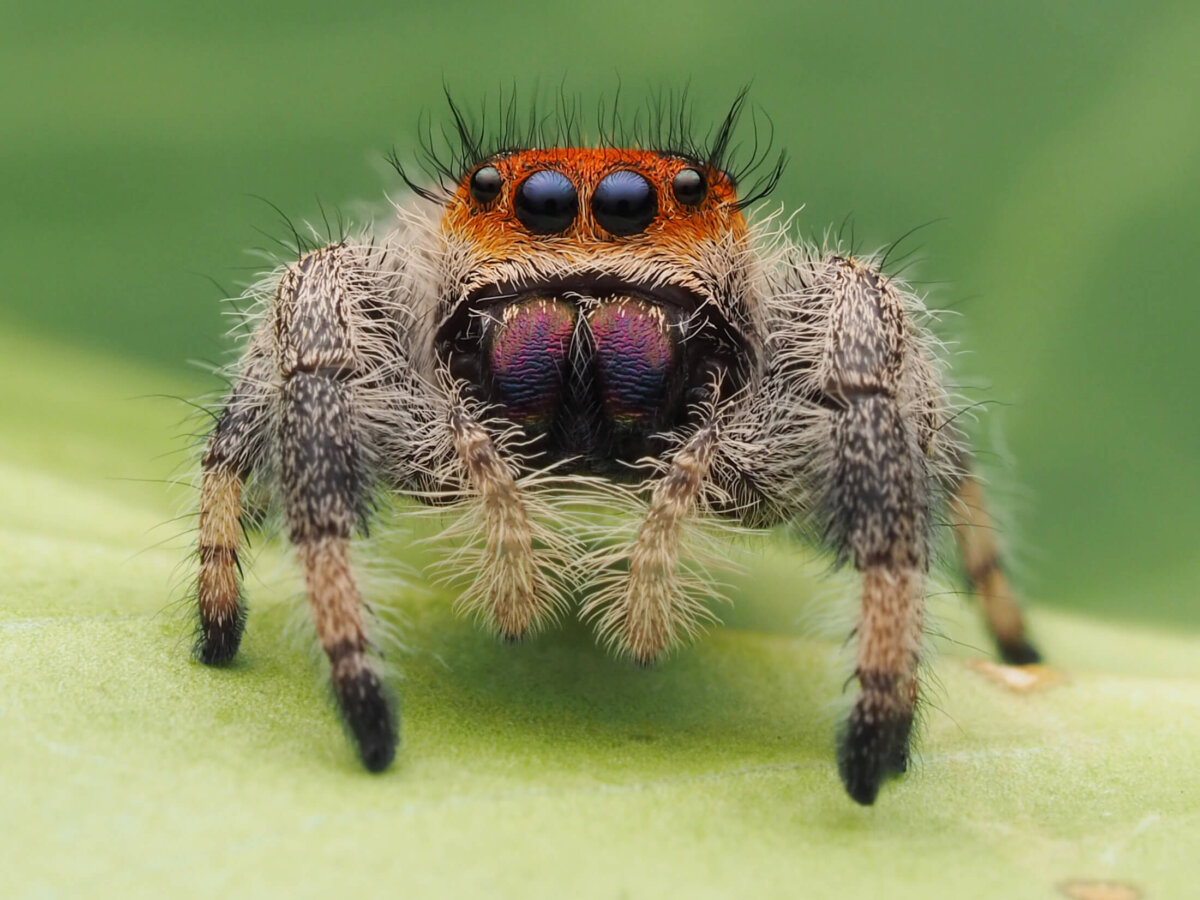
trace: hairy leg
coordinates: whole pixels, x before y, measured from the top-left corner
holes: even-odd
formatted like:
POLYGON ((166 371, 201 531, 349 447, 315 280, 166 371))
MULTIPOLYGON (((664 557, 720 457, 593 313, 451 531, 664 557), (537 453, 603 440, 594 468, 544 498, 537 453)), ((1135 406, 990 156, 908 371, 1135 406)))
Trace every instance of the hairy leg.
POLYGON ((630 554, 630 570, 625 592, 621 602, 607 610, 603 627, 612 627, 620 636, 620 641, 638 662, 648 665, 680 638, 678 633, 691 631, 696 611, 678 582, 679 542, 682 522, 694 511, 708 473, 718 429, 716 423, 710 422, 700 428, 672 459, 669 470, 655 485, 649 509, 630 554))
POLYGON ((781 270, 775 294, 764 299, 765 372, 734 417, 717 466, 720 486, 737 501, 742 521, 757 526, 780 520, 804 522, 816 514, 833 549, 861 573, 861 598, 855 672, 860 691, 838 740, 838 769, 849 795, 861 804, 872 804, 884 779, 905 770, 917 699, 932 494, 939 483, 932 471, 944 462, 932 440, 942 410, 941 389, 925 350, 917 300, 859 261, 796 246, 781 270))
POLYGON ((959 482, 950 506, 955 534, 966 573, 981 604, 987 625, 1005 662, 1015 665, 1031 664, 1040 661, 1040 654, 1028 640, 1024 618, 1019 604, 1004 573, 982 487, 975 476, 968 473, 959 482))
POLYGON ((835 414, 834 433, 836 461, 830 477, 829 511, 839 542, 862 575, 862 593, 855 672, 861 691, 840 736, 838 752, 839 769, 848 793, 859 803, 872 804, 884 778, 905 771, 918 691, 917 670, 921 646, 926 564, 925 536, 928 503, 922 461, 891 398, 883 394, 848 395, 846 408, 835 414))
POLYGON ((918 691, 917 671, 922 633, 931 481, 918 439, 918 424, 901 399, 909 326, 901 298, 886 280, 854 259, 832 258, 828 276, 829 327, 821 370, 823 392, 832 402, 832 464, 823 498, 832 538, 863 576, 856 667, 860 693, 840 736, 838 758, 841 777, 851 797, 862 804, 872 804, 884 777, 905 771, 918 691))
POLYGON ((695 513, 708 482, 722 432, 714 410, 718 389, 715 385, 706 391, 704 422, 677 448, 664 473, 654 480, 648 509, 631 545, 594 555, 595 568, 603 572, 598 579, 605 587, 584 606, 583 615, 598 617, 598 630, 603 639, 644 666, 652 664, 671 647, 695 632, 698 621, 709 614, 694 596, 694 586, 684 582, 680 570, 681 531, 687 518, 695 513))
POLYGON ((245 620, 245 607, 240 594, 239 552, 242 524, 241 495, 242 483, 260 462, 267 423, 266 417, 268 360, 262 353, 252 350, 242 375, 228 401, 209 440, 202 463, 198 550, 200 562, 197 586, 199 622, 195 653, 203 663, 219 666, 232 660, 239 647, 245 620))
POLYGON ((475 585, 465 598, 465 605, 480 612, 486 621, 505 639, 516 640, 552 614, 554 603, 536 563, 530 517, 511 470, 491 437, 469 411, 460 405, 450 413, 450 427, 454 451, 466 474, 466 480, 480 503, 485 550, 475 585))
POLYGON ((241 599, 238 556, 240 539, 241 512, 240 501, 241 477, 231 466, 206 461, 202 477, 199 537, 199 566, 197 592, 199 623, 195 653, 202 662, 211 665, 219 665, 231 661, 240 645, 245 619, 245 606, 241 599))
POLYGON ((278 441, 281 487, 289 532, 304 571, 308 597, 318 636, 330 662, 333 688, 364 765, 373 772, 386 768, 394 758, 397 728, 395 717, 368 651, 369 644, 362 604, 349 561, 349 540, 357 524, 365 519, 367 486, 363 417, 355 389, 361 380, 355 348, 364 342, 364 331, 370 328, 354 288, 355 261, 344 247, 334 246, 310 253, 288 271, 281 282, 273 320, 281 390, 278 441))

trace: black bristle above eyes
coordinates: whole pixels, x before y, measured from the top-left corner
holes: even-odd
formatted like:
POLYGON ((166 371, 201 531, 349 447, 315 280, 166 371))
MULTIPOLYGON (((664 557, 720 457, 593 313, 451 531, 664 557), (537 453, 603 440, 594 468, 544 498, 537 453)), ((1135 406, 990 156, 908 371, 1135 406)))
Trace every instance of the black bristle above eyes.
POLYGON ((431 114, 423 114, 418 126, 417 167, 425 178, 414 178, 394 149, 388 159, 410 189, 428 200, 444 204, 467 173, 498 155, 534 148, 593 146, 653 150, 690 161, 696 168, 721 171, 739 185, 753 180, 738 199, 737 208, 744 208, 767 196, 776 187, 786 163, 786 153, 773 151, 773 127, 766 117, 766 135, 761 134, 759 116, 752 115, 746 142, 736 141, 749 89, 740 89, 721 121, 700 133, 695 125, 693 105, 687 90, 654 92, 642 106, 629 109, 617 97, 610 103, 598 104, 594 130, 583 132, 580 100, 561 90, 553 99, 553 109, 548 111, 536 95, 528 104, 518 102, 515 90, 499 96, 492 111, 483 103, 475 115, 445 91, 450 116, 444 124, 435 127, 431 114))

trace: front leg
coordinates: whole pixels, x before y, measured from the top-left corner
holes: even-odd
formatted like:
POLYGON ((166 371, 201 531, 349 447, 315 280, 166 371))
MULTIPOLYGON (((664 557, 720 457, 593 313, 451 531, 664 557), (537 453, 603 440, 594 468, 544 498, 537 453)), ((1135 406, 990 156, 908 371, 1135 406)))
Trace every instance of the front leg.
POLYGON ((905 354, 915 352, 902 299, 883 277, 850 257, 830 259, 825 290, 828 300, 828 323, 823 356, 816 372, 832 418, 830 428, 832 459, 822 493, 829 534, 835 546, 862 574, 862 596, 855 672, 861 691, 838 740, 839 773, 850 796, 861 804, 872 804, 884 778, 905 771, 918 691, 917 671, 923 627, 924 590, 928 559, 931 479, 926 454, 920 444, 919 412, 929 408, 922 395, 936 392, 935 385, 920 385, 917 401, 904 395, 905 354))
POLYGON ((396 745, 396 719, 368 650, 369 644, 362 604, 349 559, 349 540, 356 526, 365 520, 368 490, 366 460, 368 425, 357 391, 373 376, 361 370, 358 351, 374 326, 363 305, 367 295, 355 283, 356 269, 362 265, 347 247, 335 246, 313 252, 289 269, 282 280, 273 313, 278 373, 282 384, 278 430, 279 473, 288 529, 304 572, 309 601, 318 636, 330 662, 334 692, 366 769, 380 772, 392 762, 396 745))

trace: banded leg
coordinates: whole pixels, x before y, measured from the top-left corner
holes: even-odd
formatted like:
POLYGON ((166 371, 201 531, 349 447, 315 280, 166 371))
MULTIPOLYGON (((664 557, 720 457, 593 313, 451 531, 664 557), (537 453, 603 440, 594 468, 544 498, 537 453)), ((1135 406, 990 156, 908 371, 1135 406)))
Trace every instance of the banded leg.
POLYGON ((231 661, 239 648, 244 626, 246 610, 240 595, 238 551, 240 540, 241 509, 240 504, 241 476, 231 465, 206 460, 202 477, 199 540, 199 565, 197 595, 199 611, 199 628, 195 650, 196 656, 207 665, 220 665, 231 661))
POLYGON ((839 548, 862 574, 862 594, 855 673, 861 690, 838 741, 839 772, 850 797, 862 804, 872 804, 884 778, 905 771, 918 691, 918 666, 922 636, 929 522, 930 480, 926 457, 919 445, 917 423, 901 399, 905 355, 913 352, 901 299, 887 281, 853 259, 833 259, 828 286, 829 326, 821 369, 824 392, 831 399, 833 461, 825 499, 832 534, 839 548))
POLYGON ((482 518, 486 548, 476 589, 463 598, 466 606, 476 608, 502 637, 513 642, 552 614, 553 605, 549 592, 538 571, 533 548, 533 530, 526 506, 520 495, 512 473, 490 436, 465 408, 459 406, 450 413, 450 425, 455 451, 466 471, 467 479, 482 505, 482 518))
POLYGON ((959 483, 951 504, 954 529, 966 573, 981 604, 988 629, 996 642, 1002 659, 1013 666, 1040 662, 1040 654, 1028 639, 1022 611, 1003 571, 983 490, 977 478, 967 473, 959 483))
POLYGON ((246 369, 230 397, 209 440, 203 460, 199 523, 199 565, 197 593, 199 619, 195 655, 205 664, 220 665, 230 662, 239 648, 245 620, 245 606, 240 593, 239 551, 241 534, 241 485, 260 460, 266 428, 266 372, 269 364, 263 355, 252 350, 246 369))
POLYGON ((290 536, 303 568, 310 606, 318 637, 330 661, 333 689, 366 769, 383 771, 394 759, 397 729, 395 717, 368 652, 369 642, 362 603, 349 561, 349 540, 357 524, 365 518, 367 485, 362 418, 355 401, 356 359, 353 348, 369 326, 352 285, 353 262, 341 247, 332 247, 309 254, 285 274, 274 311, 278 367, 283 381, 278 437, 281 486, 290 536))

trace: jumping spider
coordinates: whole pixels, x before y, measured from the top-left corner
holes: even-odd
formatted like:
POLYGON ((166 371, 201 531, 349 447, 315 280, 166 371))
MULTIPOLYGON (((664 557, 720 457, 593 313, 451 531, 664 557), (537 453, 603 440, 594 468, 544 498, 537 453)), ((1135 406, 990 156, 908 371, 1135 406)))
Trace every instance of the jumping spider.
POLYGON ((381 490, 466 509, 479 551, 466 601, 501 636, 515 640, 544 624, 573 596, 616 651, 648 665, 693 631, 702 609, 679 552, 680 529, 696 520, 731 521, 757 530, 782 523, 806 526, 861 573, 861 615, 856 631, 858 696, 837 744, 840 775, 852 799, 870 805, 885 777, 905 771, 917 695, 925 584, 935 517, 948 507, 968 574, 1005 661, 1020 663, 1037 659, 999 561, 968 452, 943 385, 938 343, 926 329, 922 299, 867 260, 791 238, 777 216, 751 224, 742 208, 765 191, 742 193, 725 158, 740 99, 708 145, 650 143, 651 149, 565 146, 488 150, 454 109, 463 152, 438 190, 420 185, 386 231, 313 249, 276 272, 202 461, 198 591, 200 660, 222 665, 236 654, 245 620, 238 569, 243 483, 251 477, 274 485, 303 570, 316 631, 330 662, 335 694, 366 769, 379 772, 393 761, 398 727, 371 655, 364 610, 349 559, 349 544, 381 490), (568 529, 547 526, 543 499, 564 486, 605 503, 605 485, 622 482, 641 510, 636 536, 603 552, 583 552, 568 529))

